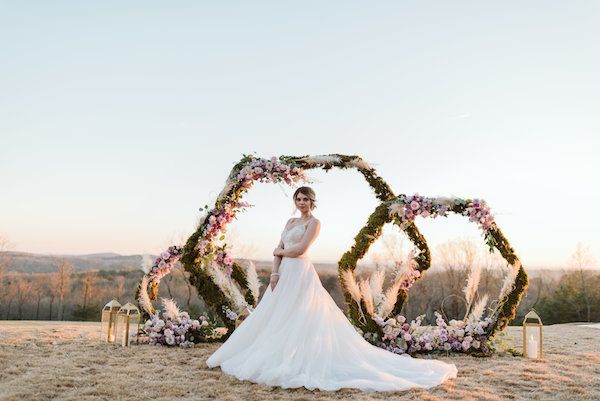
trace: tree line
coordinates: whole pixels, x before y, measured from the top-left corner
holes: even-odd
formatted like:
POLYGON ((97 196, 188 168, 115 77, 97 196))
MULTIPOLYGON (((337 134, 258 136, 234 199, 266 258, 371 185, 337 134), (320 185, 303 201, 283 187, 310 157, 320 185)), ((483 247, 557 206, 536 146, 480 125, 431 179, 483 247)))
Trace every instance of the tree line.
MULTIPOLYGON (((6 271, 7 260, 4 255, 0 259, 0 319, 37 320, 99 320, 102 306, 113 298, 123 303, 134 301, 135 289, 143 273, 136 266, 128 270, 105 270, 76 272, 66 259, 56 259, 55 271, 46 273, 27 273, 6 271)), ((493 308, 507 272, 506 264, 496 256, 485 253, 470 241, 460 240, 440 245, 434 252, 434 265, 411 289, 409 298, 404 307, 403 314, 411 319, 424 313, 430 322, 435 321, 434 312, 439 310, 448 319, 463 319, 467 307, 463 292, 468 277, 475 264, 479 265, 481 272, 476 294, 477 300, 487 294, 490 300, 487 308, 493 308)), ((545 324, 572 322, 600 322, 600 271, 589 269, 593 262, 589 249, 579 244, 567 267, 561 271, 530 271, 529 286, 519 306, 517 317, 512 324, 520 324, 524 315, 533 307, 538 312, 545 324)), ((206 307, 187 277, 188 273, 178 266, 161 283, 158 297, 173 298, 183 310, 187 310, 194 316, 204 313, 216 318, 206 307)), ((346 308, 337 273, 333 272, 319 272, 321 281, 342 310, 346 308)), ((374 268, 385 268, 382 258, 388 261, 398 259, 398 255, 388 253, 367 267, 357 269, 358 279, 367 277, 374 268)), ((261 291, 266 289, 270 273, 269 269, 258 269, 258 275, 263 284, 261 291)))

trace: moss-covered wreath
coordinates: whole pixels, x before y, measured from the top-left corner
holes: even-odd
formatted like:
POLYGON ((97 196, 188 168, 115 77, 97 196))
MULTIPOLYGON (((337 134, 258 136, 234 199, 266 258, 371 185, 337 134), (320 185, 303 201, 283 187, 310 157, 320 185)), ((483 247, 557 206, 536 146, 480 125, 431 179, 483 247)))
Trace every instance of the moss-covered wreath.
MULTIPOLYGON (((355 238, 355 242, 351 249, 343 255, 339 262, 339 275, 343 285, 345 297, 349 307, 349 317, 354 325, 364 333, 366 338, 381 346, 381 338, 394 339, 404 331, 400 327, 404 324, 394 319, 400 312, 407 298, 409 285, 400 291, 392 312, 382 316, 364 311, 369 309, 365 303, 365 296, 357 290, 351 291, 356 285, 352 276, 358 262, 366 253, 374 241, 380 236, 384 224, 392 222, 400 227, 420 251, 414 259, 414 267, 419 273, 415 279, 422 277, 422 273, 430 266, 430 254, 424 237, 417 231, 413 223, 416 217, 444 217, 451 213, 466 216, 473 222, 477 223, 483 232, 484 240, 492 253, 495 248, 511 267, 505 280, 495 307, 487 318, 477 322, 471 322, 473 328, 479 323, 479 329, 483 328, 484 332, 479 333, 477 343, 488 343, 495 334, 503 330, 515 316, 517 307, 528 284, 527 275, 514 250, 495 222, 485 201, 477 199, 439 198, 427 198, 417 194, 410 196, 402 194, 382 203, 372 214, 363 228, 355 238), (392 316, 391 323, 388 328, 383 319, 392 316), (394 334, 390 334, 390 330, 397 330, 394 334)), ((465 351, 480 353, 480 349, 471 349, 469 345, 465 351)), ((457 327, 467 327, 467 322, 457 322, 457 327)), ((406 341, 402 340, 404 347, 403 351, 407 352, 406 341)), ((445 343, 437 341, 440 348, 445 343)), ((465 334, 463 329, 461 341, 465 334)), ((490 350, 485 348, 483 354, 490 350)))

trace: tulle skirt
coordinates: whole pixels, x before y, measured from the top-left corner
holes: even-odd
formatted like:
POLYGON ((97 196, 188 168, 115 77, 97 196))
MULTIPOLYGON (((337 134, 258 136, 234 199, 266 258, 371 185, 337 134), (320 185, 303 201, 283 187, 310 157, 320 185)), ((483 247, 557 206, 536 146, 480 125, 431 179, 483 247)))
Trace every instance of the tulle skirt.
POLYGON ((419 359, 404 355, 397 355, 368 343, 355 329, 322 285, 313 265, 307 257, 292 258, 284 257, 279 268, 280 278, 274 290, 269 286, 255 309, 221 346, 206 361, 209 368, 220 366, 222 371, 239 379, 267 385, 285 388, 305 387, 310 390, 317 389, 331 391, 343 388, 355 388, 367 391, 385 391, 404 390, 415 387, 430 388, 458 375, 456 365, 430 359, 419 359))

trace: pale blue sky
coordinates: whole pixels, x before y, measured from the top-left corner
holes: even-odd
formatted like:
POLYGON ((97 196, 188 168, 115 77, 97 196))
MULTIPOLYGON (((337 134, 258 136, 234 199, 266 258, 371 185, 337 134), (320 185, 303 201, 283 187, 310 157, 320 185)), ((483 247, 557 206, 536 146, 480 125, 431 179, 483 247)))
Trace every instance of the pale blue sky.
MULTIPOLYGON (((22 251, 56 253, 155 252, 193 232, 200 205, 213 202, 234 162, 244 153, 257 152, 259 156, 340 153, 362 155, 397 192, 486 198, 497 215, 497 221, 526 265, 557 266, 567 261, 579 240, 589 245, 596 257, 600 257, 599 214, 594 210, 600 199, 597 181, 600 126, 600 3, 594 1, 468 2, 212 2, 154 2, 0 1, 0 231, 22 251)), ((313 173, 320 206, 315 213, 321 219, 324 231, 311 252, 315 260, 338 260, 377 203, 357 172, 313 173)), ((290 188, 261 184, 246 197, 257 206, 242 215, 231 230, 238 248, 258 258, 268 258, 291 211, 290 188)), ((418 223, 433 245, 455 238, 478 237, 477 229, 457 218, 418 223)))

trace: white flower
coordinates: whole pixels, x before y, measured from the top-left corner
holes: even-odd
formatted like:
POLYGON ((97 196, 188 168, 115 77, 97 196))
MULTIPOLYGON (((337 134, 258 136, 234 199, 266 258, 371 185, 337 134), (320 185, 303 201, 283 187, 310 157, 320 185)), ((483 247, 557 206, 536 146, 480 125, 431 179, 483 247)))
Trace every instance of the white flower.
POLYGON ((306 157, 302 159, 305 162, 310 165, 321 164, 331 164, 338 163, 342 160, 337 156, 325 155, 316 155, 318 156, 306 157))
POLYGON ((405 215, 405 209, 403 204, 397 202, 393 202, 388 208, 389 214, 390 216, 397 215, 401 217, 405 215))
POLYGON ((142 260, 140 266, 142 270, 145 274, 148 274, 151 270, 153 265, 153 261, 151 257, 147 254, 143 254, 145 255, 142 255, 142 260))
POLYGON ((349 162, 348 161, 348 165, 354 166, 358 168, 363 170, 372 171, 373 169, 373 167, 367 162, 361 159, 354 159, 349 162))

